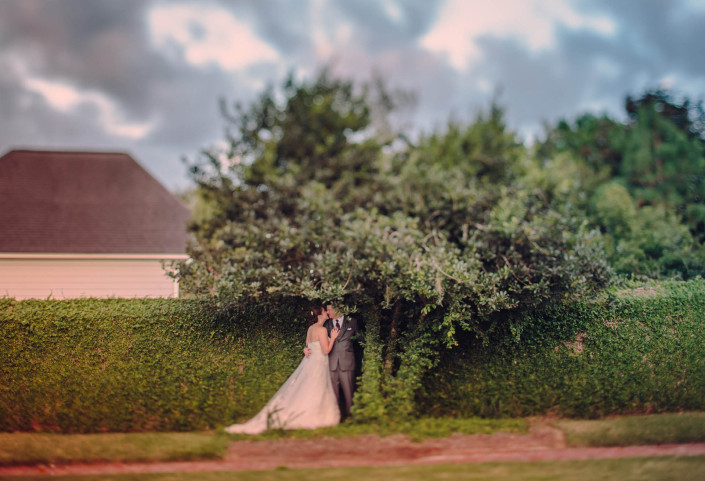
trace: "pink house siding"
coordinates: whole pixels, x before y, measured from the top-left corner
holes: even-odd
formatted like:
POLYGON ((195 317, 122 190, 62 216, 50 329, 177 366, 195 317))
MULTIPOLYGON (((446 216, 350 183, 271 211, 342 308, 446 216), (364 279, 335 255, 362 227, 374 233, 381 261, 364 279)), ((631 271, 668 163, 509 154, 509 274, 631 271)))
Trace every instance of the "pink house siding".
POLYGON ((0 158, 0 295, 18 298, 133 297, 178 297, 178 285, 166 273, 163 264, 168 261, 187 258, 185 252, 189 214, 187 207, 150 175, 129 155, 121 153, 22 151, 15 150, 0 158))

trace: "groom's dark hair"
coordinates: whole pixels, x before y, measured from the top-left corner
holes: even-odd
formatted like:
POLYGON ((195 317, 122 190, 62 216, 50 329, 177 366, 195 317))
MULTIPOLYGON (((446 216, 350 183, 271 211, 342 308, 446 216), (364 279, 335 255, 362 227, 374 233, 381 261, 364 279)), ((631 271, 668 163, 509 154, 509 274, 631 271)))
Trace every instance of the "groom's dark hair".
POLYGON ((311 325, 316 323, 318 320, 318 316, 322 314, 324 312, 324 308, 319 305, 315 306, 312 306, 307 316, 308 320, 311 325))

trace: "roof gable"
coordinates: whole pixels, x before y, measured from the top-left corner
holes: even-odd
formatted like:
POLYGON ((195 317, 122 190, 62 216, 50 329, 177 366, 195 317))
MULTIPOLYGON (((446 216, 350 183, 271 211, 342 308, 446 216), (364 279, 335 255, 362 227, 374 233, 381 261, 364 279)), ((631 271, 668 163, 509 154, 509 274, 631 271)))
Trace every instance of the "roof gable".
POLYGON ((12 150, 0 158, 0 252, 37 253, 164 253, 178 254, 185 251, 187 237, 186 224, 189 218, 188 208, 148 173, 129 154, 102 152, 71 152, 12 150))

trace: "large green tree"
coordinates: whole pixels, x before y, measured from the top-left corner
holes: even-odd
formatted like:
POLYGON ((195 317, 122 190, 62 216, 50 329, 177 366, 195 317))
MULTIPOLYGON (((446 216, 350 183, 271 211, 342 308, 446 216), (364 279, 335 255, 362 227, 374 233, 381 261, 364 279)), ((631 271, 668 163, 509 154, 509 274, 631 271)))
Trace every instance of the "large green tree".
POLYGON ((556 201, 562 195, 551 182, 524 175, 520 166, 527 164, 527 151, 505 125, 501 109, 494 107, 468 124, 450 123, 447 128, 412 143, 389 130, 390 123, 377 121, 394 108, 396 98, 379 85, 374 88, 331 77, 326 71, 310 82, 289 78, 279 92, 268 90, 248 108, 226 109, 229 126, 229 148, 224 152, 207 151, 191 168, 207 208, 193 228, 197 241, 189 250, 192 260, 178 266, 183 287, 195 294, 220 296, 223 302, 276 303, 287 297, 336 304, 359 312, 365 328, 363 370, 355 405, 357 420, 411 415, 414 411, 414 395, 424 372, 436 363, 438 350, 455 347, 461 330, 487 342, 501 338, 520 339, 523 330, 531 327, 527 315, 566 295, 580 295, 607 282, 610 274, 597 235, 556 201), (382 112, 375 98, 387 99, 382 112))

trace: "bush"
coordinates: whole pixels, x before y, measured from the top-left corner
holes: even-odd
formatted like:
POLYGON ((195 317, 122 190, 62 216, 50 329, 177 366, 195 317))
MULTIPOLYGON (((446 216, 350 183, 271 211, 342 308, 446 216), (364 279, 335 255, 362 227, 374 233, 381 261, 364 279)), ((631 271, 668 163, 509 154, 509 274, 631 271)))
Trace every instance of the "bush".
POLYGON ((439 367, 424 380, 424 388, 418 395, 421 410, 424 414, 495 417, 544 415, 551 412, 565 417, 594 418, 612 414, 643 413, 705 409, 705 280, 697 279, 689 282, 669 282, 642 284, 612 289, 598 299, 567 302, 551 311, 541 324, 542 330, 526 331, 530 336, 519 345, 506 343, 484 347, 478 343, 465 352, 455 351, 444 357, 439 367))
POLYGON ((1 299, 0 306, 0 431, 39 431, 77 433, 119 431, 175 431, 201 429, 224 425, 249 416, 259 409, 292 371, 302 355, 306 327, 302 311, 295 304, 280 306, 278 313, 269 313, 254 306, 238 309, 192 300, 127 299, 44 301, 1 299))
MULTIPOLYGON (((57 301, 19 301, 0 298, 0 431, 39 431, 68 433, 195 430, 218 427, 248 418, 258 411, 291 373, 300 360, 306 326, 303 307, 294 300, 271 309, 257 305, 242 306, 222 305, 200 300, 92 299, 57 301)), ((422 379, 416 416, 513 417, 555 413, 565 417, 592 418, 613 414, 705 410, 705 280, 690 281, 637 284, 611 289, 599 298, 567 301, 536 321, 528 314, 520 344, 507 339, 486 345, 461 338, 458 346, 471 346, 441 351, 439 364, 422 379)))

